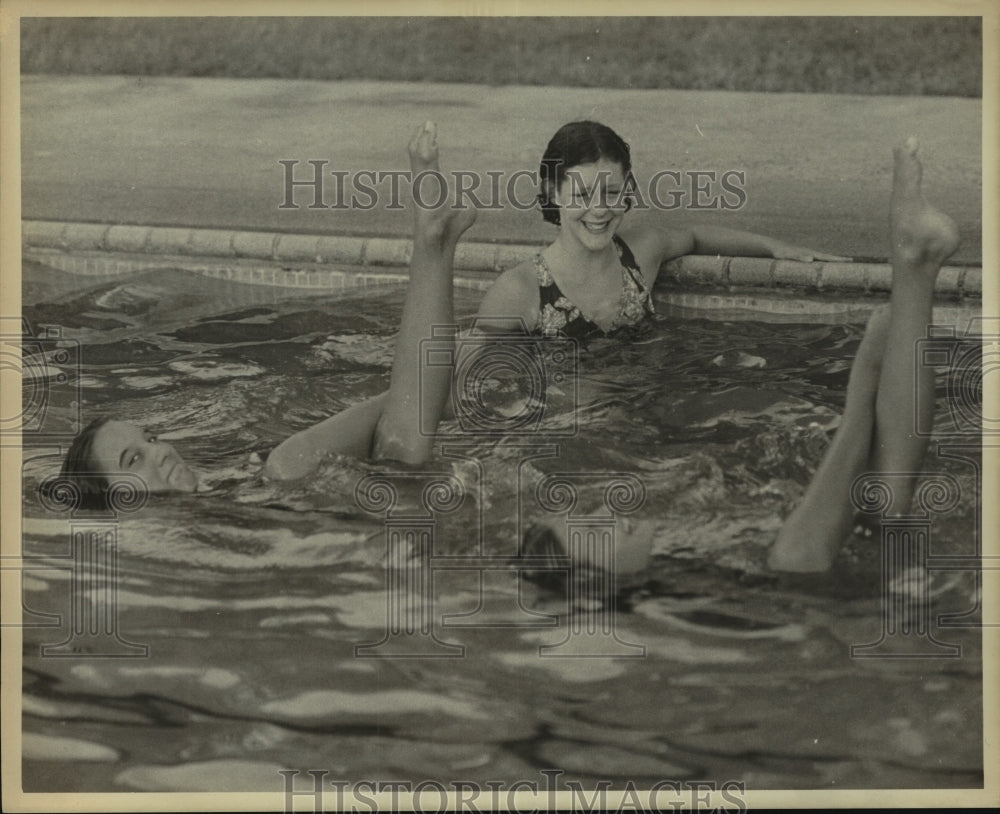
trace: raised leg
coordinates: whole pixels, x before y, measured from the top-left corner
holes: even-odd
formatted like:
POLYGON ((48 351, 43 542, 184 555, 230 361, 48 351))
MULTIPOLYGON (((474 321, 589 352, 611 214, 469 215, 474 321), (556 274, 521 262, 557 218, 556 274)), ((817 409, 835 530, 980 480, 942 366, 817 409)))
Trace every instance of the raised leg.
POLYGON ((958 232, 954 221, 928 204, 921 193, 922 168, 917 155, 917 140, 912 138, 896 151, 891 216, 893 283, 890 299, 890 317, 876 407, 876 422, 871 464, 875 472, 913 473, 906 488, 896 492, 888 513, 905 513, 909 508, 917 475, 921 468, 929 439, 916 433, 918 417, 922 426, 930 426, 933 418, 934 393, 932 377, 916 377, 916 342, 925 336, 932 317, 933 288, 942 263, 958 247, 958 232))
POLYGON ((851 527, 854 513, 850 498, 850 485, 864 472, 914 472, 905 488, 895 493, 890 512, 906 512, 928 442, 915 432, 918 409, 927 427, 933 415, 933 382, 918 387, 915 365, 915 342, 924 336, 931 317, 934 284, 942 262, 958 247, 958 233, 953 221, 926 203, 920 190, 921 170, 915 138, 896 149, 890 219, 892 246, 893 283, 888 311, 876 313, 870 322, 850 375, 844 418, 802 501, 785 523, 768 558, 771 568, 794 571, 815 571, 828 569, 851 527))
MULTIPOLYGON (((432 340, 434 327, 453 324, 453 265, 455 249, 460 237, 473 223, 477 214, 474 209, 424 208, 414 204, 415 222, 409 286, 396 343, 389 390, 375 436, 374 457, 395 459, 417 464, 430 456, 434 431, 441 418, 450 391, 453 366, 445 364, 424 365, 428 349, 438 361, 454 355, 454 337, 437 337, 432 340)), ((428 121, 414 136, 409 146, 411 168, 414 177, 423 172, 435 172, 439 169, 435 125, 428 121)))

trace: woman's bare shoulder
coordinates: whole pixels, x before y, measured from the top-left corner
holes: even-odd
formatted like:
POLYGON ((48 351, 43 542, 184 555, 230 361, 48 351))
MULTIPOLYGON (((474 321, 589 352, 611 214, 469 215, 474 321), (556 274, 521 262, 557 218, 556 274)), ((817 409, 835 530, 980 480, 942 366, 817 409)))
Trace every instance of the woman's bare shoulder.
POLYGON ((621 236, 631 250, 643 274, 646 284, 652 286, 655 282, 664 263, 692 252, 694 248, 694 240, 691 231, 685 228, 669 229, 656 226, 636 226, 622 231, 621 236))
POLYGON ((537 277, 536 256, 524 259, 516 265, 502 271, 497 280, 505 279, 508 286, 520 286, 526 288, 532 288, 537 285, 537 277))
POLYGON ((478 316, 486 318, 512 318, 528 321, 529 327, 533 325, 538 313, 538 283, 533 259, 528 259, 502 272, 487 291, 480 305, 478 316))
POLYGON ((690 229, 682 227, 676 228, 667 228, 649 225, 635 225, 621 231, 621 236, 635 253, 640 253, 653 256, 661 262, 688 254, 694 249, 693 236, 690 229))
POLYGON ((484 303, 489 300, 522 301, 529 297, 533 303, 537 296, 537 275, 533 259, 527 259, 516 265, 501 272, 487 292, 484 303))

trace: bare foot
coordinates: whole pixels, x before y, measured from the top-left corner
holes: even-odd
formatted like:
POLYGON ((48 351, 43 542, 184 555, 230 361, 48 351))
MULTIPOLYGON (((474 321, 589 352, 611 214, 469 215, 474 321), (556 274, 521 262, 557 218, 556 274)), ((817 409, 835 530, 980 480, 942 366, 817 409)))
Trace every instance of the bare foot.
POLYGON ((890 217, 894 267, 900 266, 935 275, 941 263, 955 251, 959 241, 957 227, 952 219, 926 202, 921 191, 922 166, 917 155, 919 145, 916 138, 910 137, 905 144, 894 149, 895 165, 890 217))
POLYGON ((476 221, 477 211, 465 201, 460 202, 461 208, 456 207, 448 188, 446 176, 440 172, 436 124, 428 120, 416 132, 408 145, 411 173, 415 189, 420 191, 421 202, 414 201, 415 223, 415 235, 433 241, 439 240, 445 245, 454 245, 460 237, 476 221), (425 176, 418 186, 416 182, 421 175, 425 176), (440 206, 431 205, 444 198, 440 206), (442 191, 449 192, 445 196, 442 191))

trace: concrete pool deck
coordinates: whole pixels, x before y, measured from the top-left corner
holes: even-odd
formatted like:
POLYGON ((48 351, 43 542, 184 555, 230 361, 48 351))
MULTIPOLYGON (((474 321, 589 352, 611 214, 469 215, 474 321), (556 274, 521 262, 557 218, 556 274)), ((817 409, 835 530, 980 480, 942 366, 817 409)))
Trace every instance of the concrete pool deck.
MULTIPOLYGON (((800 263, 754 258, 689 257, 668 266, 668 276, 682 283, 864 293, 888 290, 886 216, 891 175, 891 146, 912 132, 921 137, 928 197, 958 221, 963 243, 938 283, 942 296, 962 300, 981 297, 981 103, 974 99, 516 87, 352 81, 246 80, 174 78, 24 76, 21 83, 22 139, 22 211, 25 256, 93 253, 121 257, 267 261, 278 271, 303 274, 343 267, 378 274, 407 264, 410 217, 404 206, 385 206, 390 184, 369 182, 382 197, 375 208, 329 208, 338 195, 333 170, 352 180, 363 172, 406 170, 405 145, 413 128, 426 118, 438 121, 443 168, 483 179, 535 171, 546 141, 562 122, 585 117, 609 122, 630 142, 640 184, 664 170, 679 174, 677 211, 650 210, 632 215, 668 223, 708 223, 752 230, 860 261, 853 263, 800 263), (734 210, 719 209, 722 174, 742 173, 745 204, 734 210), (312 179, 312 162, 321 162, 323 208, 313 206, 316 186, 295 186, 289 208, 287 180, 312 179), (717 208, 695 211, 691 206, 714 200, 717 208)), ((536 213, 508 205, 485 209, 459 249, 457 266, 487 283, 497 272, 536 250, 555 233, 536 213)))

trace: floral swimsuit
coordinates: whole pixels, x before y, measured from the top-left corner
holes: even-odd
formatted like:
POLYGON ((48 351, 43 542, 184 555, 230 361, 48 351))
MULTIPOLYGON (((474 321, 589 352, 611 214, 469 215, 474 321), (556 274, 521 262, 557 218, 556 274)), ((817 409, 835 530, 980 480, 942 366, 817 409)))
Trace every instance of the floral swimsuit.
POLYGON ((537 330, 545 336, 563 336, 578 339, 605 336, 620 328, 637 324, 654 313, 651 293, 645 286, 643 276, 631 251, 622 239, 616 235, 613 239, 618 251, 622 273, 622 288, 618 313, 607 332, 585 316, 560 290, 540 253, 535 256, 534 261, 539 284, 540 314, 537 330))

